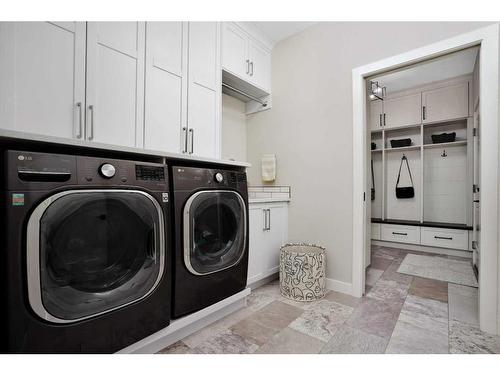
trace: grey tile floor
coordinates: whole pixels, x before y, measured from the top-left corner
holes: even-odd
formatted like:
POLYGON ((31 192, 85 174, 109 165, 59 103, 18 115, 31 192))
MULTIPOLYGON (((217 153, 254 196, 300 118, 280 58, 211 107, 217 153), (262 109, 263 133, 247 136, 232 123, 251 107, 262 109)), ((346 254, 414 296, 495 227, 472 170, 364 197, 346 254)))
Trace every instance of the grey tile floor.
POLYGON ((247 306, 159 352, 163 354, 200 353, 398 353, 500 353, 500 337, 481 332, 478 325, 477 288, 453 284, 442 281, 401 274, 396 271, 409 251, 373 246, 372 251, 372 263, 367 272, 367 294, 362 299, 331 291, 320 301, 305 303, 291 301, 280 295, 278 281, 272 282, 253 291, 247 300, 247 306))

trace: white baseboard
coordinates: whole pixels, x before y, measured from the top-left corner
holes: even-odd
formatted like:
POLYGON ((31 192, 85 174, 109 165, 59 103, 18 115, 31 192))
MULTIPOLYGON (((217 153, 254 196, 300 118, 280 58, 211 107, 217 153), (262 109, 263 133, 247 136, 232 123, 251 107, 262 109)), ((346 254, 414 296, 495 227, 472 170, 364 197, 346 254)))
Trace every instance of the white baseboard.
POLYGON ((373 245, 410 250, 418 251, 437 254, 454 256, 466 258, 472 258, 472 252, 468 250, 458 250, 442 248, 426 246, 419 245, 385 241, 372 239, 371 242, 373 245))
POLYGON ((277 279, 279 279, 279 273, 275 273, 270 275, 269 275, 251 283, 247 284, 247 288, 249 288, 252 290, 256 289, 259 287, 269 283, 277 279))
POLYGON ((352 290, 352 284, 350 283, 345 282, 333 279, 327 278, 326 281, 326 287, 327 289, 346 294, 353 295, 352 290))
POLYGON ((123 349, 117 352, 119 354, 153 354, 199 330, 228 315, 246 306, 246 298, 250 293, 250 288, 246 289, 213 305, 182 318, 171 321, 170 325, 163 329, 123 349))

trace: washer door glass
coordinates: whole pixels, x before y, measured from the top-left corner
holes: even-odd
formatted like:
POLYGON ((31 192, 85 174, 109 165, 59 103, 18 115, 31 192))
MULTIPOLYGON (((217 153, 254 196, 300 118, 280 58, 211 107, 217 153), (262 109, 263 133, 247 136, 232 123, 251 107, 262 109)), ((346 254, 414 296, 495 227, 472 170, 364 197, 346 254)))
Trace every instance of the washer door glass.
POLYGON ((164 227, 160 205, 148 194, 137 191, 116 190, 76 191, 62 193, 44 209, 39 220, 39 249, 41 301, 45 310, 51 315, 59 319, 71 321, 105 312, 142 298, 152 290, 162 276, 164 258, 164 227))
POLYGON ((184 258, 186 266, 192 273, 200 275, 211 273, 233 266, 240 261, 245 251, 246 221, 245 204, 243 199, 238 193, 231 191, 206 191, 193 194, 187 202, 184 212, 184 258))

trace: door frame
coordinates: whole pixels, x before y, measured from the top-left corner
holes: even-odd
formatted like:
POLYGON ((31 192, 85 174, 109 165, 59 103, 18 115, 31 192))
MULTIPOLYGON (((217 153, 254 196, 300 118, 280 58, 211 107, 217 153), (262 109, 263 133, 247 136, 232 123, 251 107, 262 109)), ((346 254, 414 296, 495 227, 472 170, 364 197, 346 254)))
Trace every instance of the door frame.
POLYGON ((369 190, 366 177, 368 142, 365 78, 474 46, 480 45, 480 86, 481 142, 480 162, 484 170, 492 171, 487 176, 483 173, 480 180, 482 205, 481 206, 481 269, 479 277, 479 317, 481 330, 494 334, 500 334, 500 323, 499 319, 500 301, 498 282, 499 258, 499 241, 498 237, 499 215, 499 154, 498 150, 499 140, 499 38, 500 24, 494 24, 404 53, 356 68, 352 70, 353 97, 353 245, 352 294, 360 298, 364 293, 365 277, 364 258, 367 234, 369 234, 367 213, 366 194, 369 190))

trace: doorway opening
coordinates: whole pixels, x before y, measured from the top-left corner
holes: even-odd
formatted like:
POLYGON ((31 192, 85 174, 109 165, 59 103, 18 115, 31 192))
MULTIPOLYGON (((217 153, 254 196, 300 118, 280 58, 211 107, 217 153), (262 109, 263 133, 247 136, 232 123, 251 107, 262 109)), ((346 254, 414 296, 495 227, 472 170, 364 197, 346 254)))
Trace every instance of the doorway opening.
POLYGON ((354 159, 353 294, 377 297, 392 280, 396 286, 403 284, 407 288, 402 294, 434 293, 430 299, 447 299, 450 293, 469 293, 475 300, 478 324, 486 332, 498 334, 498 287, 496 282, 498 273, 497 237, 498 171, 498 93, 495 87, 498 80, 498 26, 493 26, 453 38, 353 70, 354 140, 354 159), (357 192, 367 198, 361 202, 356 198, 357 192), (487 169, 493 173, 480 174, 487 169))

